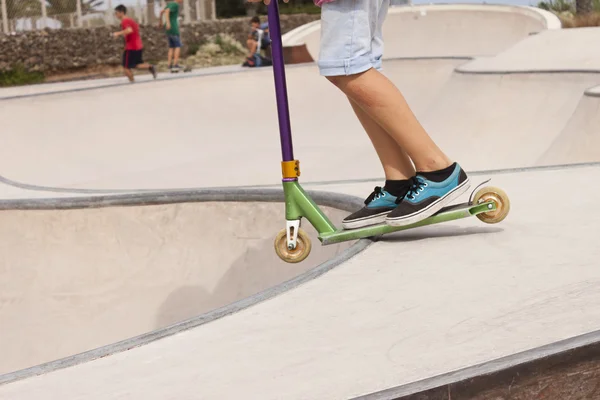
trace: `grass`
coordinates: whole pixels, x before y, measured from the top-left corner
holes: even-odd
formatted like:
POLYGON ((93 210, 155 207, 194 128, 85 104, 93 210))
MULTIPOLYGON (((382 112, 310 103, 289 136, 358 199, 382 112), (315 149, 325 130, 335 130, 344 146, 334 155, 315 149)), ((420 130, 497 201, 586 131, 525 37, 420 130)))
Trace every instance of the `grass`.
MULTIPOLYGON (((241 64, 247 51, 244 46, 232 36, 228 34, 216 34, 205 38, 205 40, 202 44, 196 43, 189 45, 185 59, 182 59, 182 64, 193 69, 217 66, 241 64)), ((163 72, 167 70, 167 65, 166 61, 162 61, 157 64, 159 71, 163 72)))
POLYGON ((575 6, 574 2, 567 0, 545 0, 547 1, 542 1, 538 3, 538 7, 545 10, 559 14, 562 13, 575 13, 575 6))
POLYGON ((558 15, 561 21, 564 28, 570 28, 593 27, 600 27, 600 12, 593 12, 593 13, 582 15, 558 15))
POLYGON ((321 9, 313 4, 299 5, 287 5, 283 2, 280 6, 280 14, 321 14, 321 9))
POLYGON ((200 44, 198 43, 192 43, 187 46, 187 56, 195 55, 200 49, 200 44))
POLYGON ((538 3, 538 7, 556 14, 561 21, 563 28, 600 27, 600 0, 592 0, 593 13, 587 14, 577 14, 575 1, 571 0, 545 0, 538 3))
POLYGON ((229 55, 235 55, 244 54, 244 50, 241 44, 231 37, 229 36, 224 36, 217 34, 214 39, 214 43, 220 47, 222 53, 229 55))
POLYGON ((45 75, 41 72, 31 72, 27 71, 21 66, 17 66, 16 68, 10 71, 4 72, 0 72, 0 87, 4 87, 25 85, 41 83, 45 82, 45 75))

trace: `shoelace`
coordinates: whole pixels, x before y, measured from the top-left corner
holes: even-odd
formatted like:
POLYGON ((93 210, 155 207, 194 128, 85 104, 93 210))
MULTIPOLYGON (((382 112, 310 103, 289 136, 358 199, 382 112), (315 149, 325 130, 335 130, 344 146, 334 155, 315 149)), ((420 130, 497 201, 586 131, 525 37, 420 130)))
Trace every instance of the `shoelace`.
POLYGON ((368 196, 364 203, 366 205, 367 205, 373 201, 382 197, 386 197, 386 193, 383 191, 382 187, 376 186, 378 187, 375 187, 373 192, 368 196))
MULTIPOLYGON (((424 188, 428 186, 426 182, 417 176, 410 179, 410 186, 407 190, 405 194, 398 196, 395 201, 397 205, 399 203, 405 198, 409 198, 410 200, 414 200, 424 188)), ((364 202, 365 206, 369 204, 373 201, 386 196, 386 193, 381 186, 377 186, 364 202)))
POLYGON ((428 186, 427 183, 417 176, 416 176, 412 178, 411 179, 411 185, 407 193, 404 197, 405 197, 411 200, 414 200, 417 195, 424 190, 424 188, 428 186))

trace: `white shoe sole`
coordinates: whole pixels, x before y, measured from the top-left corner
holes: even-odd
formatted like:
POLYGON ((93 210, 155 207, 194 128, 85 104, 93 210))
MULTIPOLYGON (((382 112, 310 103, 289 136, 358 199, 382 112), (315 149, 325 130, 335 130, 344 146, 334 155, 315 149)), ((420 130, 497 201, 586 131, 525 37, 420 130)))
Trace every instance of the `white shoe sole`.
POLYGON ((361 219, 348 222, 342 222, 343 228, 347 230, 357 229, 374 225, 381 224, 385 223, 387 216, 391 211, 390 211, 371 217, 361 219))
POLYGON ((470 180, 467 178, 462 184, 458 186, 446 196, 433 203, 424 209, 415 214, 404 217, 392 218, 386 218, 386 224, 393 226, 404 226, 413 224, 430 217, 455 200, 468 190, 470 186, 470 180))

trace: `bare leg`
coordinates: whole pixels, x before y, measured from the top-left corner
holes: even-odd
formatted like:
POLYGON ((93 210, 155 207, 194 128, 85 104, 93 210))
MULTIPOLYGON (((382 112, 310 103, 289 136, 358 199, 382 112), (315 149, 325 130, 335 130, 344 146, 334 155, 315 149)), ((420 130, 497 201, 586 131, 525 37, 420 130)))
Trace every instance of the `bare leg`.
POLYGON ((142 64, 138 64, 136 67, 136 69, 144 69, 148 70, 151 66, 152 65, 148 63, 144 63, 142 64))
POLYGON ((249 39, 248 38, 247 45, 247 46, 249 50, 249 57, 252 57, 256 53, 258 44, 255 40, 249 39))
POLYGON ((173 65, 172 63, 174 52, 172 48, 169 48, 168 53, 168 65, 169 67, 173 65))
POLYGON ((180 56, 180 53, 181 49, 179 48, 175 48, 174 51, 174 65, 178 65, 180 56))
POLYGON ((369 137, 375 149, 382 164, 385 174, 386 180, 402 180, 412 178, 415 174, 415 170, 410 159, 406 153, 383 128, 379 125, 356 103, 353 100, 349 99, 355 113, 369 137))
POLYGON ((370 69, 364 73, 348 76, 327 77, 333 83, 366 112, 378 125, 382 127, 399 146, 404 149, 415 165, 417 171, 426 172, 444 169, 452 163, 433 141, 414 115, 400 91, 385 76, 374 69, 370 69))
POLYGON ((130 82, 134 82, 134 76, 132 70, 127 68, 124 68, 124 74, 126 75, 130 82))

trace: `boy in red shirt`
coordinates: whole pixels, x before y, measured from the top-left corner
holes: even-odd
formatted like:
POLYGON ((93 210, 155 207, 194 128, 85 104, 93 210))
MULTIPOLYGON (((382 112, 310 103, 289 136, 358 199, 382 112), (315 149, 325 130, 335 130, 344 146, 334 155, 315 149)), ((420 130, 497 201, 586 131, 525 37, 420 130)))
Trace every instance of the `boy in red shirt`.
POLYGON ((148 69, 155 80, 157 75, 155 66, 144 62, 143 59, 143 44, 139 32, 139 26, 133 19, 126 17, 127 9, 124 5, 120 5, 115 8, 115 15, 121 22, 121 31, 113 33, 113 37, 117 38, 121 36, 125 36, 125 49, 123 55, 122 64, 124 68, 124 71, 130 82, 134 82, 133 68, 140 69, 148 69))

